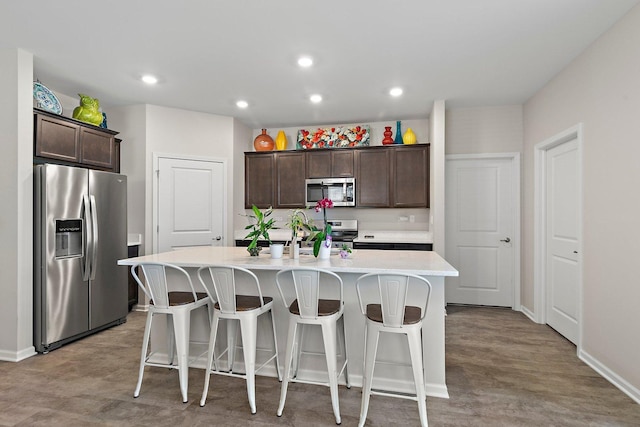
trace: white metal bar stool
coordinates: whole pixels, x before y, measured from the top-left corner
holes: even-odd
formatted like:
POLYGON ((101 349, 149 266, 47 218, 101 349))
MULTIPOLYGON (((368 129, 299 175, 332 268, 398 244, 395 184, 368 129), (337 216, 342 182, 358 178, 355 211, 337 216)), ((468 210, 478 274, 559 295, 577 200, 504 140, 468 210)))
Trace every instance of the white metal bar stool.
POLYGON ((205 383, 200 405, 204 407, 207 397, 210 378, 210 374, 215 374, 242 378, 246 380, 248 398, 252 415, 256 413, 255 392, 255 373, 270 362, 274 360, 278 379, 282 379, 279 366, 275 325, 272 312, 273 298, 267 296, 263 297, 258 278, 254 273, 244 268, 228 266, 208 266, 200 268, 197 272, 199 279, 207 291, 211 299, 218 299, 214 307, 205 377, 205 383), (266 361, 256 368, 257 335, 258 317, 268 312, 273 334, 273 353, 266 361), (219 323, 219 319, 228 319, 228 325, 227 348, 216 358, 214 351, 219 323), (245 373, 238 373, 233 371, 236 341, 237 323, 239 323, 244 355, 245 373), (236 286, 241 283, 254 290, 257 295, 238 295, 236 286), (228 358, 228 371, 217 370, 217 360, 226 353, 228 358))
POLYGON ((149 263, 138 263, 130 268, 133 277, 150 301, 145 328, 142 348, 138 382, 133 396, 138 398, 141 388, 145 366, 163 367, 178 370, 180 386, 183 402, 187 402, 190 332, 190 316, 192 311, 208 304, 210 316, 212 302, 206 293, 200 293, 196 292, 189 275, 184 269, 167 263, 149 263), (147 354, 153 317, 157 314, 167 315, 168 363, 162 363, 150 361, 156 351, 147 354), (179 288, 181 281, 183 287, 187 283, 189 291, 169 291, 170 283, 166 276, 169 271, 174 272, 171 280, 172 288, 179 288), (142 270, 146 285, 141 280, 136 271, 137 266, 142 270), (174 345, 177 355, 177 361, 174 365, 174 345))
POLYGON ((337 425, 341 423, 338 394, 338 379, 344 371, 346 386, 350 388, 347 366, 347 357, 343 313, 344 309, 343 286, 341 278, 333 272, 314 268, 294 268, 280 271, 276 276, 276 283, 284 304, 289 311, 289 325, 286 351, 285 372, 281 390, 281 396, 277 415, 282 416, 289 382, 297 382, 328 386, 330 390, 333 409, 337 425), (328 383, 304 380, 297 377, 297 371, 302 350, 302 330, 307 325, 321 325, 326 360, 328 371, 328 383), (337 341, 344 356, 344 363, 340 369, 337 365, 337 341), (288 292, 295 297, 285 298, 284 283, 292 283, 295 292, 288 292), (334 299, 325 299, 328 295, 334 299), (297 333, 299 324, 301 331, 297 333))
POLYGON ((431 284, 424 278, 413 274, 381 273, 372 273, 360 276, 356 282, 356 288, 361 311, 366 318, 365 327, 365 349, 361 411, 359 426, 364 426, 366 419, 371 394, 403 398, 417 401, 422 426, 428 426, 426 403, 421 332, 431 290, 431 284), (416 392, 416 396, 372 390, 372 384, 379 338, 381 332, 406 334, 408 341, 413 375, 416 392), (407 305, 408 297, 413 305, 407 305))

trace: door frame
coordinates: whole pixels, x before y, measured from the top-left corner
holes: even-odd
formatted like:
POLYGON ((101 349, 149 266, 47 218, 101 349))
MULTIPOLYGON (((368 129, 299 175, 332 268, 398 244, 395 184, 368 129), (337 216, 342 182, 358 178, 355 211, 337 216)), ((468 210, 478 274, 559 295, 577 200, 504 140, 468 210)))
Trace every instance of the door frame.
POLYGON ((157 153, 153 152, 152 187, 152 242, 153 253, 158 253, 158 234, 159 226, 158 221, 159 199, 159 165, 160 159, 182 160, 193 161, 201 161, 215 163, 222 163, 223 169, 223 207, 223 225, 222 236, 224 244, 226 244, 228 235, 227 231, 228 209, 229 208, 228 197, 227 159, 199 156, 170 154, 168 153, 157 153))
POLYGON ((511 188, 513 199, 513 207, 512 218, 513 228, 512 247, 514 251, 513 258, 513 285, 512 294, 513 298, 512 305, 512 309, 516 311, 521 311, 521 155, 517 152, 510 153, 492 153, 470 154, 450 154, 445 156, 445 167, 448 160, 475 160, 498 159, 510 159, 513 173, 511 188))
POLYGON ((534 314, 533 318, 537 323, 546 324, 547 294, 546 274, 547 270, 546 254, 546 231, 547 227, 546 214, 546 176, 547 168, 546 151, 575 139, 577 143, 578 170, 578 199, 579 203, 578 210, 578 261, 579 265, 578 276, 578 308, 577 312, 578 334, 576 346, 579 352, 581 348, 583 329, 583 229, 583 208, 584 204, 583 195, 583 123, 577 124, 539 143, 534 146, 534 278, 534 314))

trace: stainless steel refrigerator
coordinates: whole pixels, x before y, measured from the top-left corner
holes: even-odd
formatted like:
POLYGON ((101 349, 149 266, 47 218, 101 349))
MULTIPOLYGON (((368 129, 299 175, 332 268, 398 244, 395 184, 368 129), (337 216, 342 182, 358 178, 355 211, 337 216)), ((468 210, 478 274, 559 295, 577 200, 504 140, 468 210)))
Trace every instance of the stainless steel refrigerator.
POLYGON ((49 164, 35 165, 34 187, 34 344, 38 352, 45 353, 71 341, 125 321, 128 312, 127 281, 127 268, 117 265, 117 260, 127 258, 127 220, 126 207, 127 181, 126 176, 107 172, 49 164))

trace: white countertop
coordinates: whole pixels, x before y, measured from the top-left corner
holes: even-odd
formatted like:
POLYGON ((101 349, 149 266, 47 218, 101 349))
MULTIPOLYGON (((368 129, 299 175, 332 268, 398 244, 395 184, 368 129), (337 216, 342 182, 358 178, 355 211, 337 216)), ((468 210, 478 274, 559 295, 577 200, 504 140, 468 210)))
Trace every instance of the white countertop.
POLYGON ((284 258, 274 259, 265 254, 257 257, 250 256, 244 247, 205 247, 197 247, 128 259, 118 261, 118 265, 132 265, 143 261, 172 263, 185 267, 198 267, 217 264, 232 265, 255 270, 280 270, 284 268, 300 266, 325 268, 334 272, 351 273, 380 273, 390 271, 399 271, 426 276, 458 276, 458 271, 435 252, 429 251, 395 251, 391 258, 388 251, 378 250, 357 250, 349 258, 343 259, 338 255, 333 255, 328 259, 317 259, 311 255, 302 255, 297 259, 284 258))
POLYGON ((127 242, 127 246, 132 246, 141 245, 142 243, 142 235, 140 234, 129 233, 128 235, 127 242))

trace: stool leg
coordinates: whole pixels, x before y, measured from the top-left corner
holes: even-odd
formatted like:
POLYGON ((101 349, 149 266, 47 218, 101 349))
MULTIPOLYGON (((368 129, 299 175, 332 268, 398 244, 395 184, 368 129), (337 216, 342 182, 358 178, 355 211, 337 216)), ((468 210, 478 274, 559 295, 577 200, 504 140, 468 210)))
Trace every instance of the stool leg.
POLYGON ((414 378, 416 393, 421 424, 424 427, 428 426, 427 416, 425 387, 424 382, 423 359, 421 336, 420 329, 412 328, 407 331, 407 337, 408 339, 414 378))
POLYGON ((252 414, 256 414, 255 393, 255 368, 256 350, 257 328, 257 316, 253 315, 249 316, 243 316, 240 320, 240 330, 242 339, 245 367, 248 398, 252 414))
POLYGON ((367 415, 372 385, 372 381, 375 365, 379 335, 379 331, 378 329, 367 324, 366 329, 366 334, 365 361, 363 375, 363 383, 362 396, 361 411, 359 425, 360 427, 364 426, 367 415))
MULTIPOLYGON (((212 326, 214 318, 214 302, 210 301, 207 305, 208 318, 209 320, 210 327, 212 326)), ((213 353, 213 365, 212 363, 213 370, 217 370, 218 369, 216 365, 215 344, 212 351, 213 353)))
POLYGON ((344 313, 339 320, 340 324, 338 328, 338 334, 344 357, 345 361, 344 369, 344 373, 346 386, 349 390, 351 387, 349 380, 348 371, 348 361, 346 339, 346 333, 344 323, 344 313))
POLYGON ((293 349, 294 349, 297 332, 297 323, 294 318, 290 315, 285 358, 285 364, 284 375, 281 387, 281 395, 279 405, 277 412, 278 417, 282 416, 283 411, 285 404, 289 380, 291 376, 292 365, 294 353, 293 349))
POLYGON ((147 315, 142 347, 141 354, 138 382, 134 392, 134 396, 136 399, 139 395, 141 387, 143 377, 144 369, 146 362, 146 355, 148 350, 148 346, 150 335, 153 316, 153 312, 149 311, 147 315))
POLYGON ((295 344, 294 351, 294 357, 293 372, 292 377, 296 378, 298 374, 298 369, 300 362, 302 350, 301 351, 304 341, 304 333, 307 326, 303 323, 299 323, 297 329, 297 334, 294 340, 295 344))
POLYGON ((183 403, 187 403, 188 399, 187 395, 188 385, 189 359, 190 320, 190 311, 176 311, 173 315, 174 334, 176 343, 180 386, 183 399, 183 403))
POLYGON ((341 420, 339 407, 338 384, 337 355, 337 321, 331 322, 322 322, 322 331, 329 378, 331 397, 333 409, 336 421, 336 424, 341 424, 341 420))
POLYGON ((235 358, 235 353, 237 333, 238 322, 234 319, 227 319, 227 339, 228 371, 231 372, 233 371, 233 366, 235 358))
POLYGON ((282 373, 281 373, 279 360, 277 342, 276 333, 275 322, 273 312, 273 310, 269 310, 269 316, 271 323, 273 331, 274 350, 275 352, 275 362, 276 366, 277 374, 279 381, 282 381, 282 373))
POLYGON ((167 344, 168 364, 173 366, 175 359, 175 337, 173 321, 173 315, 167 314, 166 318, 167 326, 167 344))
POLYGON ((203 392, 200 403, 201 407, 205 405, 206 400, 208 393, 212 365, 215 366, 214 359, 215 359, 215 355, 214 351, 217 334, 217 330, 219 323, 219 316, 214 312, 211 324, 210 339, 209 337, 208 357, 207 364, 205 368, 205 380, 203 392))

